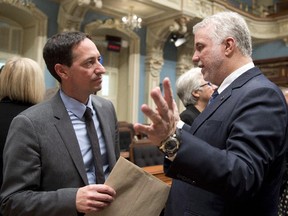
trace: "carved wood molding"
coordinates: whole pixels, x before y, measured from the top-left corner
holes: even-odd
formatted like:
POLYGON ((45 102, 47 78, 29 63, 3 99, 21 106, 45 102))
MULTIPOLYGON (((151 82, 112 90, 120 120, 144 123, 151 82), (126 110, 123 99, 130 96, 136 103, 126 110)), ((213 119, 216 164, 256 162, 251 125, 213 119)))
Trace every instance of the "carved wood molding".
POLYGON ((255 59, 254 64, 259 67, 265 76, 277 85, 286 86, 288 85, 288 57, 280 57, 282 58, 277 58, 261 60, 256 60, 255 59))

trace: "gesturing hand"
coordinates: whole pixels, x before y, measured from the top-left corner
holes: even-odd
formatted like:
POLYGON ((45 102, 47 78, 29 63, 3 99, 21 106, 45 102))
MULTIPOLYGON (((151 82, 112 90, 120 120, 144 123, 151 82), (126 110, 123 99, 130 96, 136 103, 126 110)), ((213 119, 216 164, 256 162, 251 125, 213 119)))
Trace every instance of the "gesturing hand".
POLYGON ((174 133, 176 129, 176 125, 179 120, 179 115, 177 107, 175 102, 173 98, 173 93, 171 87, 170 81, 167 77, 163 80, 164 96, 162 96, 160 89, 157 87, 151 91, 151 96, 158 109, 154 110, 144 103, 141 108, 142 112, 153 122, 149 125, 145 125, 137 123, 134 126, 135 131, 142 133, 147 134, 149 139, 156 144, 160 145, 160 143, 170 135, 174 133))

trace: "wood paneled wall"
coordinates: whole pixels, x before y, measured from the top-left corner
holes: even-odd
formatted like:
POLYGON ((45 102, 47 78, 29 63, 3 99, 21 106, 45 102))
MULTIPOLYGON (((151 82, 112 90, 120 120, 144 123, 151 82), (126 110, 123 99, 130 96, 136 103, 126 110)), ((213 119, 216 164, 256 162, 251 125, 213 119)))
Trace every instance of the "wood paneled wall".
POLYGON ((255 60, 254 63, 257 66, 261 69, 265 76, 273 82, 280 86, 288 86, 288 57, 280 57, 282 58, 277 58, 261 60, 255 60))

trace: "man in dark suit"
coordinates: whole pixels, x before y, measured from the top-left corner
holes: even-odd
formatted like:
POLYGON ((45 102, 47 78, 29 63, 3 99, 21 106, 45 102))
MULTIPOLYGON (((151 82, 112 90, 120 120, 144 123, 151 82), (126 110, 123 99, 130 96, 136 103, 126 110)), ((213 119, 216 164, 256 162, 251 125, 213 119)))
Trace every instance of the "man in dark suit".
POLYGON ((287 147, 287 128, 288 116, 286 103, 283 95, 279 88, 267 79, 253 63, 251 57, 252 49, 251 37, 247 25, 242 17, 236 13, 230 12, 222 12, 206 18, 201 22, 193 27, 195 51, 192 60, 201 67, 204 78, 219 86, 217 91, 219 94, 195 120, 191 127, 180 121, 168 78, 164 79, 164 97, 158 87, 151 91, 151 95, 157 107, 156 111, 146 105, 142 105, 142 110, 152 121, 151 125, 134 124, 134 128, 138 132, 146 133, 153 142, 159 144, 160 148, 166 155, 166 174, 173 178, 181 180, 178 185, 171 188, 168 207, 165 211, 166 216, 192 215, 211 216, 253 216, 257 215, 266 216, 277 216, 277 206, 284 168, 284 158, 287 147), (180 182, 189 183, 185 185, 180 182))
POLYGON ((21 113, 12 121, 4 151, 4 177, 1 192, 1 209, 4 215, 25 215, 44 216, 83 215, 90 212, 99 212, 113 201, 116 193, 114 189, 98 181, 97 165, 101 164, 103 178, 107 177, 115 164, 119 156, 118 133, 117 119, 114 108, 111 102, 93 94, 101 89, 102 79, 105 69, 100 62, 101 56, 96 46, 85 33, 78 32, 68 32, 58 34, 49 39, 45 45, 43 54, 47 67, 52 75, 60 82, 60 89, 56 95, 50 99, 34 106, 21 113), (88 137, 84 114, 87 107, 91 108, 93 115, 93 120, 98 136, 101 157, 99 162, 94 151, 96 147, 88 137))

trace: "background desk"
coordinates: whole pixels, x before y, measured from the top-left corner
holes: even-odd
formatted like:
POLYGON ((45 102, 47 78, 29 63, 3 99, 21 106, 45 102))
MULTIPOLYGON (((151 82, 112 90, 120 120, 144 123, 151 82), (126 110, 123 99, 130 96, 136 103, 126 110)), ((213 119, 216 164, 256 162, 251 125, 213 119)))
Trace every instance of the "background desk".
POLYGON ((163 169, 163 165, 157 165, 153 166, 149 166, 143 167, 144 170, 149 173, 160 179, 162 181, 168 184, 169 185, 171 185, 172 181, 172 179, 166 176, 165 175, 163 169))

